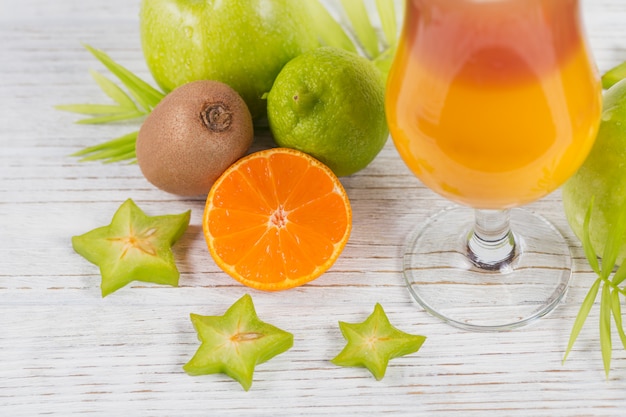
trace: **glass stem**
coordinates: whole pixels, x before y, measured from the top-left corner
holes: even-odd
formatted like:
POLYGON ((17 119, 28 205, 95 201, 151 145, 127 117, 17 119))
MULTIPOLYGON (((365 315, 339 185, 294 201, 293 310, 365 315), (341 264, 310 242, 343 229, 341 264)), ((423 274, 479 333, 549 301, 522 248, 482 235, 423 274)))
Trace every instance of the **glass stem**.
POLYGON ((467 241, 467 255, 474 265, 482 269, 489 270, 500 270, 507 267, 515 256, 516 250, 516 244, 513 234, 510 229, 510 214, 508 210, 485 210, 477 209, 475 212, 475 222, 474 227, 467 241))

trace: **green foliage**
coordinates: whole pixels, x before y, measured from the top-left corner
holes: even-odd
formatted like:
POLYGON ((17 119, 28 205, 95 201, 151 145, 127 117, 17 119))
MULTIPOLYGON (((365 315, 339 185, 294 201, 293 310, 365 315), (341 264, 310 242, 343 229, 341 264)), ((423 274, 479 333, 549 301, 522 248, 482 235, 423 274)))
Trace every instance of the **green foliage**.
POLYGON ((589 235, 589 225, 593 204, 592 200, 586 213, 583 230, 582 242, 585 254, 589 264, 598 277, 593 283, 582 304, 573 326, 563 361, 567 358, 596 300, 601 287, 599 323, 600 344, 605 374, 609 376, 612 353, 612 323, 614 323, 623 346, 626 350, 626 333, 623 327, 621 311, 621 302, 620 295, 626 295, 626 287, 620 288, 619 286, 626 278, 626 263, 622 263, 611 278, 611 274, 615 268, 616 258, 622 244, 621 237, 626 224, 626 215, 623 210, 612 230, 604 250, 601 265, 598 261, 598 257, 591 243, 589 235))
MULTIPOLYGON (((339 48, 358 53, 360 47, 369 59, 373 60, 384 73, 388 70, 395 51, 397 40, 396 10, 392 0, 376 0, 376 7, 382 27, 382 34, 372 25, 365 5, 366 0, 344 0, 340 2, 349 21, 345 27, 317 0, 304 2, 313 20, 318 37, 322 44, 339 48)), ((80 124, 101 124, 141 119, 148 115, 165 95, 115 61, 104 52, 88 45, 84 45, 117 79, 125 87, 126 91, 113 81, 95 70, 89 71, 100 88, 115 104, 77 104, 57 105, 55 109, 90 116, 76 121, 80 124)), ((81 157, 81 161, 99 161, 107 163, 125 161, 136 162, 135 145, 138 131, 134 131, 94 146, 87 147, 71 155, 81 157)))
POLYGON ((120 162, 118 161, 130 160, 135 161, 136 157, 135 146, 138 134, 138 130, 124 135, 119 137, 93 146, 87 147, 71 155, 73 156, 82 157, 80 161, 94 161, 99 160, 105 163, 120 162))
MULTIPOLYGON (((88 45, 84 47, 90 52, 126 87, 127 91, 125 91, 113 81, 95 70, 90 71, 93 78, 104 93, 117 104, 79 104, 57 105, 56 109, 91 116, 76 122, 82 124, 101 124, 142 118, 149 114, 165 95, 165 94, 157 90, 125 68, 111 59, 109 55, 88 45)), ((80 156, 82 161, 91 161, 100 160, 107 163, 135 159, 135 144, 138 130, 95 146, 88 147, 72 155, 80 156)))
POLYGON ((312 19, 317 38, 323 46, 330 46, 361 54, 375 63, 385 79, 390 68, 397 46, 398 36, 397 11, 393 0, 375 0, 375 10, 380 23, 380 29, 372 23, 370 12, 366 6, 368 0, 338 0, 335 12, 339 13, 338 19, 318 0, 309 0, 304 3, 312 19))
POLYGON ((393 0, 376 0, 376 9, 381 26, 380 30, 372 24, 368 10, 366 6, 367 0, 340 0, 337 4, 341 6, 340 10, 346 15, 348 21, 340 22, 317 0, 306 1, 309 13, 312 17, 318 37, 323 45, 336 47, 356 53, 360 52, 370 60, 376 61, 388 56, 392 56, 395 51, 398 35, 398 30, 395 6, 393 0))

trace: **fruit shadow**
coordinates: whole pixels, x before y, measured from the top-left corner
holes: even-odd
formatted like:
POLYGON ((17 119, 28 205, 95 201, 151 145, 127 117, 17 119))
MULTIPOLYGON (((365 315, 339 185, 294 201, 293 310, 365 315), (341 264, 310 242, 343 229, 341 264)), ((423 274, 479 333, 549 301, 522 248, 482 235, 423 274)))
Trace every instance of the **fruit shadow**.
POLYGON ((259 151, 271 148, 274 148, 278 146, 275 141, 269 126, 269 123, 266 118, 261 118, 254 121, 254 141, 246 153, 249 154, 259 151))
POLYGON ((204 209, 205 199, 191 201, 189 207, 192 211, 192 215, 190 223, 187 229, 180 239, 172 248, 177 266, 181 274, 181 280, 185 274, 193 274, 198 272, 198 265, 204 264, 204 262, 198 262, 198 257, 202 257, 203 253, 209 254, 203 232, 202 219, 204 209))

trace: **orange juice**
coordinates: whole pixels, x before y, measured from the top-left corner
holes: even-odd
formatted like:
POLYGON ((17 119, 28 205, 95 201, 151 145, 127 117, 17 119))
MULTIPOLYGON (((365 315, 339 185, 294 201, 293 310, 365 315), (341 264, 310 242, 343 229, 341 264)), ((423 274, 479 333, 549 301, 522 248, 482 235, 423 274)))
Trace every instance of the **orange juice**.
POLYGON ((449 199, 475 208, 500 209, 518 206, 538 199, 558 188, 583 163, 595 139, 601 111, 601 87, 585 41, 580 17, 578 0, 407 0, 404 28, 388 81, 386 104, 387 118, 393 140, 404 161, 425 185, 449 199))

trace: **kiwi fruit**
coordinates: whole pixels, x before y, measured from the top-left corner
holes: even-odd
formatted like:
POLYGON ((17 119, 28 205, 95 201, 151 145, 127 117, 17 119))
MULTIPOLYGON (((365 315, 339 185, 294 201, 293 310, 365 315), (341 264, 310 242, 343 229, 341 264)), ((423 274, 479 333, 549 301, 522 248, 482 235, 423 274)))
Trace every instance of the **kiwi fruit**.
POLYGON ((174 194, 185 196, 207 194, 215 180, 231 165, 245 154, 251 145, 254 137, 252 117, 246 104, 236 91, 226 84, 211 80, 202 80, 188 83, 178 87, 161 100, 144 121, 139 131, 136 144, 137 163, 146 179, 159 189, 174 194))

